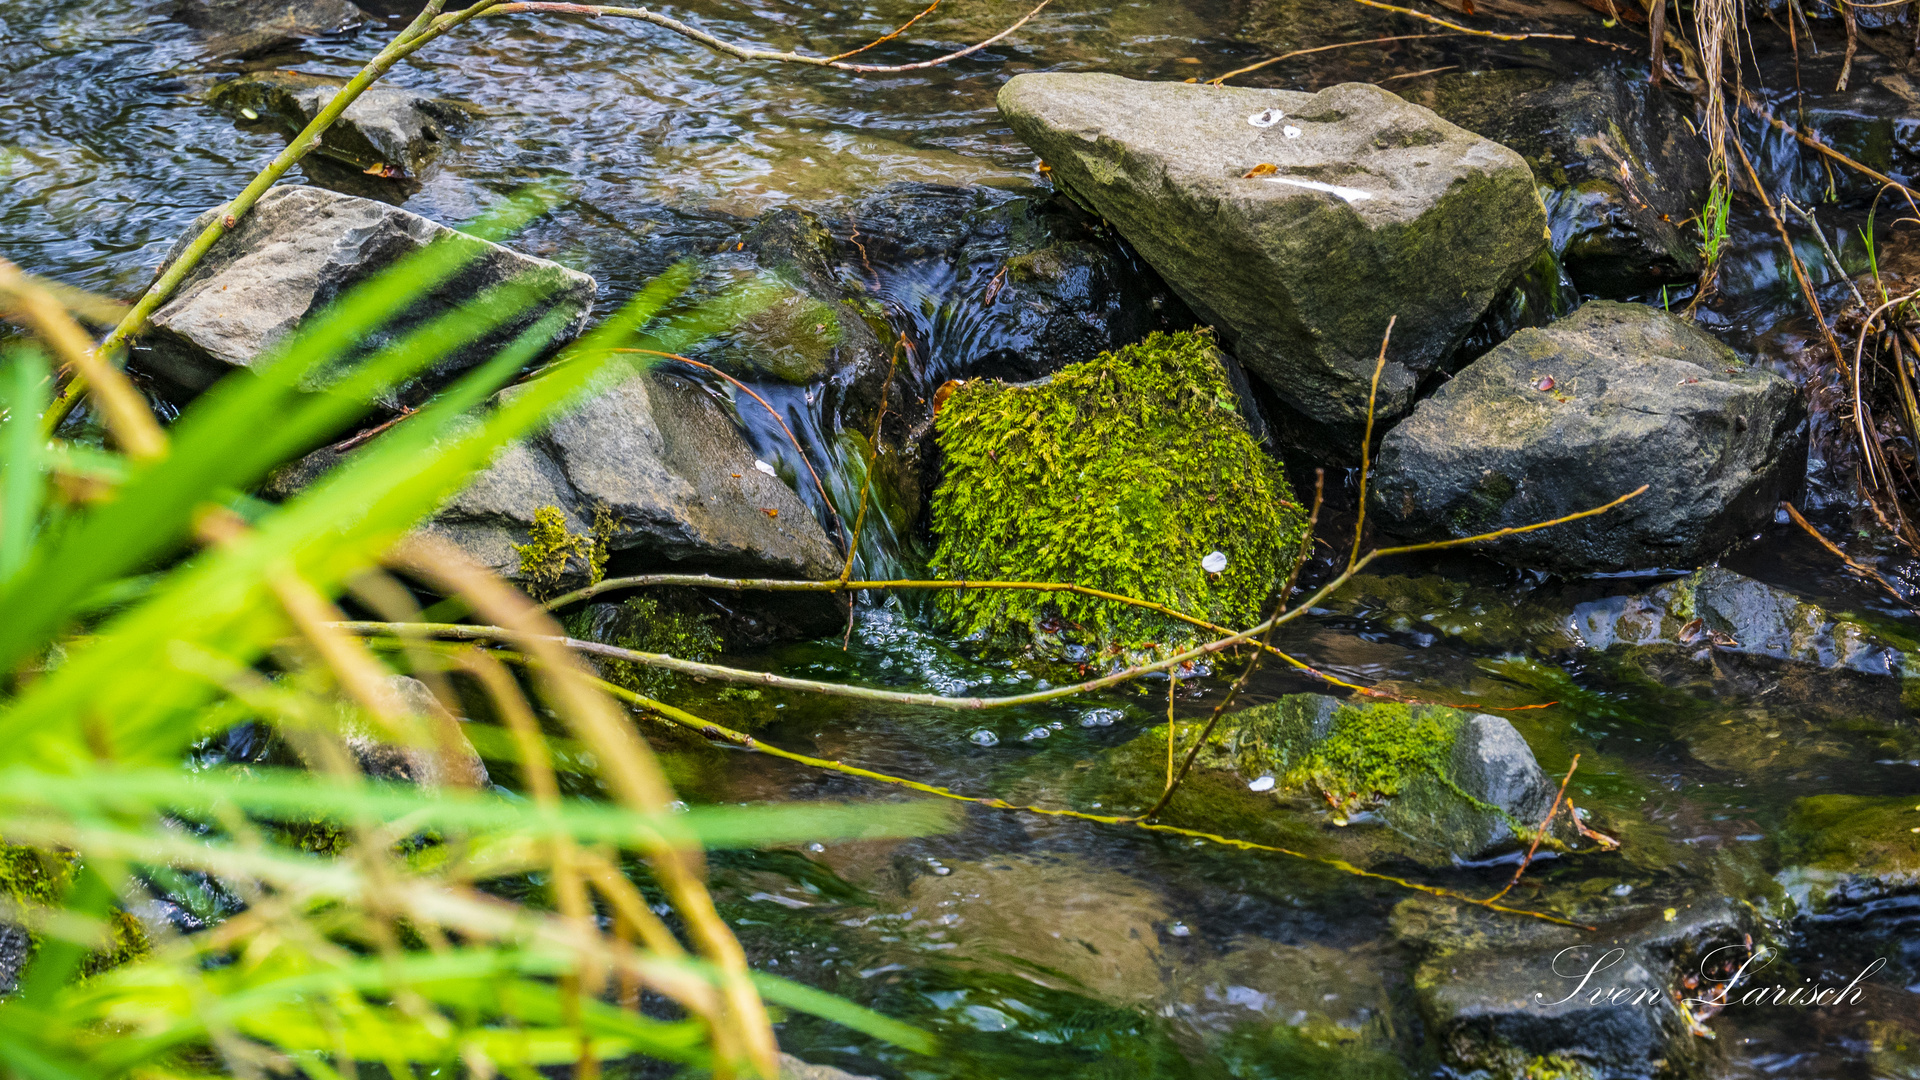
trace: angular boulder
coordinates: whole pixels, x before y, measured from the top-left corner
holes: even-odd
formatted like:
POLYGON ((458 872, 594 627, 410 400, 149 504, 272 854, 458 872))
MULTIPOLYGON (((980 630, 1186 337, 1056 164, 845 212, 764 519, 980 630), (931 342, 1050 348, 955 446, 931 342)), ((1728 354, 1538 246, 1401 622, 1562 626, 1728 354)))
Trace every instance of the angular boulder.
POLYGON ((1572 572, 1693 567, 1745 541, 1771 520, 1776 503, 1796 490, 1806 464, 1806 409, 1789 382, 1747 365, 1730 349, 1690 323, 1649 307, 1595 301, 1548 328, 1523 330, 1459 372, 1385 436, 1373 485, 1373 509, 1383 530, 1414 539, 1458 538, 1539 522, 1598 506, 1647 484, 1649 491, 1606 515, 1495 540, 1482 548, 1502 559, 1572 572))
MULTIPOLYGON (((430 161, 475 114, 473 109, 460 103, 430 97, 399 87, 380 83, 366 89, 324 133, 317 151, 364 171, 389 178, 418 177, 430 161)), ((228 113, 277 126, 291 136, 306 127, 333 99, 347 80, 295 72, 271 71, 242 77, 219 84, 208 95, 211 102, 228 113)))
MULTIPOLYGON (((608 573, 710 573, 730 577, 831 578, 840 573, 842 555, 792 489, 765 470, 727 412, 707 390, 677 375, 649 371, 627 379, 552 424, 544 434, 511 446, 422 528, 461 547, 478 561, 510 579, 523 579, 520 546, 529 544, 538 512, 556 508, 569 535, 597 539, 610 558, 608 573)), ((845 619, 842 603, 826 593, 728 594, 729 641, 761 640, 792 632, 811 633, 833 628, 845 619)), ((589 572, 584 559, 568 556, 561 584, 583 584, 589 572)))
POLYGON ((1668 888, 1635 890, 1630 901, 1560 900, 1553 913, 1597 926, 1597 932, 1550 924, 1422 896, 1399 903, 1392 918, 1394 935, 1415 955, 1414 989, 1430 1039, 1451 1072, 1494 1077, 1577 1077, 1586 1080, 1663 1080, 1700 1075, 1712 1065, 1715 1046, 1675 997, 1675 991, 1701 998, 1711 993, 1712 979, 1739 965, 1759 928, 1751 906, 1717 895, 1668 888), (1699 980, 1691 994, 1685 989, 1689 978, 1699 980), (1598 966, 1583 986, 1580 976, 1598 966))
POLYGON ((1356 440, 1364 425, 1371 378, 1390 317, 1397 317, 1378 396, 1379 415, 1397 417, 1410 406, 1421 383, 1450 358, 1493 301, 1546 247, 1546 218, 1531 173, 1520 156, 1373 85, 1342 84, 1316 94, 1126 80, 1112 75, 1032 73, 1016 76, 999 91, 999 109, 1018 135, 1048 161, 1055 181, 1110 222, 1187 303, 1284 402, 1340 439, 1356 440))
POLYGON ((1543 191, 1553 246, 1569 276, 1583 293, 1615 298, 1644 293, 1667 283, 1689 283, 1699 275, 1698 232, 1682 224, 1697 214, 1706 199, 1709 177, 1705 148, 1668 92, 1644 79, 1606 68, 1571 81, 1534 67, 1443 75, 1415 99, 1454 124, 1514 149, 1526 159, 1543 191))
MULTIPOLYGON (((462 270, 422 295, 406 315, 366 338, 363 348, 376 349, 426 320, 450 312, 495 285, 517 279, 550 289, 545 301, 510 319, 502 327, 462 346, 391 394, 387 404, 415 403, 462 372, 485 361, 514 336, 553 309, 565 311, 568 322, 552 344, 560 344, 584 328, 598 286, 590 276, 468 235, 387 204, 306 186, 281 186, 268 191, 230 234, 218 242, 155 315, 137 358, 143 368, 164 378, 180 396, 193 396, 234 369, 247 367, 302 322, 402 256, 435 243, 465 244, 475 256, 462 270)), ((169 263, 226 209, 218 207, 202 215, 167 255, 169 263)))

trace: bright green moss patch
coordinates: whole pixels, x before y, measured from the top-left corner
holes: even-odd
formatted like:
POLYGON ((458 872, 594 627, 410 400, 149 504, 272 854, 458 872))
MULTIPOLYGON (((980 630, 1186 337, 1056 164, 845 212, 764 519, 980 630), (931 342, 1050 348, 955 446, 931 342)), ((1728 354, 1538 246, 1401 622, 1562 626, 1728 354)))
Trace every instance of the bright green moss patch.
POLYGON ((1920 796, 1896 797, 1871 797, 1833 794, 1798 799, 1783 830, 1783 849, 1789 859, 1804 866, 1843 873, 1906 879, 1920 879, 1920 823, 1920 796))
MULTIPOLYGON (((71 854, 45 852, 30 846, 0 842, 0 893, 21 904, 34 907, 57 906, 72 882, 78 859, 71 854)), ((106 947, 90 953, 82 966, 83 973, 90 975, 118 966, 144 955, 151 947, 144 927, 131 913, 117 907, 106 914, 109 939, 106 947)))
MULTIPOLYGON (((931 565, 949 579, 1067 582, 1150 600, 1222 625, 1245 626, 1258 620, 1262 604, 1299 558, 1306 521, 1279 467, 1250 437, 1209 334, 1153 334, 1141 343, 1065 368, 1044 382, 1016 386, 975 379, 957 388, 937 416, 937 437, 946 468, 933 500, 932 526, 940 540, 931 565), (1209 575, 1201 564, 1215 550, 1226 556, 1225 571, 1209 575)), ((962 590, 942 593, 938 602, 964 633, 1018 644, 1056 633, 1077 643, 1127 649, 1191 641, 1192 628, 1144 609, 1078 595, 962 590)))
POLYGON ((535 512, 527 544, 512 545, 520 561, 518 576, 535 599, 542 599, 557 591, 577 560, 585 569, 588 583, 596 583, 604 577, 611 541, 617 527, 609 510, 603 505, 595 508, 595 521, 590 532, 583 534, 570 533, 563 511, 554 506, 539 507, 535 512))
POLYGON ((1391 703, 1339 704, 1318 695, 1296 695, 1246 713, 1229 738, 1241 771, 1251 776, 1271 771, 1282 788, 1311 791, 1346 815, 1399 796, 1419 780, 1435 781, 1458 797, 1483 810, 1494 810, 1462 791, 1450 773, 1454 747, 1468 714, 1442 706, 1391 703))
MULTIPOLYGON (((574 635, 641 652, 669 654, 681 659, 704 663, 720 654, 722 643, 708 616, 665 610, 656 599, 638 596, 617 604, 593 604, 566 619, 566 628, 574 635)), ((641 695, 657 698, 675 682, 671 672, 622 660, 601 658, 595 659, 607 680, 641 695)))

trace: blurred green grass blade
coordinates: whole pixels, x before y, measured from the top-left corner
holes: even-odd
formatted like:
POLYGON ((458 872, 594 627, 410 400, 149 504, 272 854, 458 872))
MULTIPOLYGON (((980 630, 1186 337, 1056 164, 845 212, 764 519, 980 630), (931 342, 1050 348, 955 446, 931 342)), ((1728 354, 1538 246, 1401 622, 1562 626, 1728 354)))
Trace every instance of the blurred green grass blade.
MULTIPOLYGON (((21 999, 31 1004, 44 1004, 79 971, 89 949, 85 944, 60 937, 48 937, 43 939, 20 978, 19 991, 21 999)), ((74 878, 60 904, 68 910, 90 919, 102 919, 108 914, 115 900, 114 890, 97 870, 83 862, 77 868, 74 878)))
POLYGON ((0 359, 0 409, 6 416, 5 428, 0 430, 0 583, 9 580, 25 562, 31 548, 44 497, 46 464, 43 454, 45 443, 39 432, 38 419, 47 406, 49 372, 44 356, 34 348, 15 348, 0 359))
POLYGON ((347 785, 300 770, 255 768, 249 770, 190 773, 167 769, 59 774, 17 767, 0 774, 0 814, 9 817, 52 813, 75 818, 173 814, 209 819, 226 807, 269 818, 279 814, 301 819, 404 821, 416 828, 548 837, 568 834, 578 841, 636 847, 664 842, 721 848, 754 847, 816 839, 864 839, 921 836, 950 827, 953 817, 944 805, 931 802, 864 804, 781 804, 777 806, 713 806, 660 815, 638 814, 614 804, 572 800, 550 808, 494 795, 454 789, 424 789, 413 785, 377 783, 347 785))
POLYGON ((241 371, 223 381, 188 410, 174 427, 170 454, 150 467, 134 473, 111 501, 93 510, 55 543, 42 543, 14 586, 0 589, 0 606, 16 616, 0 626, 0 668, 16 661, 44 642, 70 616, 79 600, 105 581, 126 574, 173 550, 186 538, 195 509, 230 489, 255 484, 274 466, 364 411, 373 395, 436 362, 467 341, 499 328, 544 297, 545 287, 508 282, 409 333, 319 393, 280 393, 268 380, 241 371))
POLYGON ((938 1041, 932 1033, 858 1005, 837 996, 817 989, 756 970, 749 973, 752 981, 764 1000, 824 1019, 919 1054, 930 1055, 938 1050, 938 1041))

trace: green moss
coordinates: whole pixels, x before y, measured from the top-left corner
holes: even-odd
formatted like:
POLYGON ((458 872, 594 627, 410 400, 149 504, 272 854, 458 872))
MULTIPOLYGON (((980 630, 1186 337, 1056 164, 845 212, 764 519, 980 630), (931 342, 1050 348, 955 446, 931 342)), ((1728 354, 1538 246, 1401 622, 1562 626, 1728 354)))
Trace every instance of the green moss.
POLYGON ((826 376, 833 351, 846 336, 836 307, 789 286, 782 285, 780 296, 744 319, 727 335, 738 347, 725 353, 725 366, 742 374, 768 376, 801 386, 826 376))
MULTIPOLYGON (((21 904, 41 907, 58 905, 73 879, 79 859, 70 853, 45 852, 30 846, 0 842, 0 892, 21 904)), ((90 953, 82 967, 83 974, 93 975, 136 959, 149 951, 150 941, 143 926, 131 913, 116 907, 107 916, 109 942, 106 947, 90 953)))
POLYGON ((1920 831, 1920 796, 1886 797, 1823 795, 1804 798, 1795 803, 1784 830, 1783 848, 1790 861, 1816 869, 1868 876, 1920 878, 1920 831))
POLYGON ((557 507, 549 505, 536 509, 527 544, 512 545, 520 561, 518 575, 530 594, 542 599, 556 591, 572 570, 576 560, 585 568, 588 584, 603 580, 612 540, 618 529, 610 510, 603 504, 595 507, 595 518, 591 532, 576 535, 568 529, 565 514, 557 507))
MULTIPOLYGON (((723 645, 708 616, 663 609, 657 599, 641 597, 629 599, 620 604, 593 604, 566 619, 567 629, 574 635, 642 652, 669 654, 683 660, 706 661, 718 655, 723 645)), ((607 680, 647 697, 657 697, 674 686, 674 676, 670 672, 621 660, 602 659, 596 660, 607 680)))
MULTIPOLYGON (((1226 625, 1248 625, 1300 555, 1306 520, 1277 464, 1263 453, 1247 432, 1214 345, 1206 333, 1154 334, 1143 342, 1064 369, 1042 383, 1015 385, 973 380, 955 391, 937 416, 937 435, 946 470, 933 498, 932 524, 940 543, 931 561, 937 572, 954 579, 1070 582, 1157 602, 1226 625), (1215 549, 1228 556, 1225 572, 1209 576, 1200 564, 1215 549)), ((1191 628, 1140 608, 1074 595, 965 590, 940 594, 940 605, 965 634, 1022 644, 1058 632, 1077 642, 1120 650, 1190 641, 1191 628)))
POLYGON ((1302 694, 1247 712, 1232 734, 1231 748, 1244 775, 1272 772, 1282 787, 1316 793, 1343 814, 1351 814, 1400 795, 1419 779, 1431 777, 1469 804, 1484 810, 1497 810, 1462 791, 1450 774, 1454 745, 1468 714, 1448 707, 1383 702, 1363 705, 1339 704, 1327 712, 1327 698, 1302 694))

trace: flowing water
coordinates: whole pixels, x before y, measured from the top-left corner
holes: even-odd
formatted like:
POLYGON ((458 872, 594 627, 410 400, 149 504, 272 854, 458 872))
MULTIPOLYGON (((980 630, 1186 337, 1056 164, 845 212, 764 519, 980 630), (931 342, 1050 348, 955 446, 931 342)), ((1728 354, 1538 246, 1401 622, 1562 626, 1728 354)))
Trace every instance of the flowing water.
MULTIPOLYGON (((886 1077, 1389 1077, 1430 1075, 1437 1066, 1417 1004, 1414 953, 1394 928, 1408 892, 1303 861, 1115 827, 968 806, 947 835, 716 858, 725 907, 757 963, 942 1032, 946 1050, 925 1060, 799 1017, 782 1025, 782 1044, 810 1059, 886 1077)), ((1045 197, 1035 160, 994 115, 995 89, 1019 70, 1097 70, 1161 80, 1211 76, 1280 51, 1423 29, 1341 0, 1062 3, 1001 44, 946 67, 876 77, 737 63, 642 24, 518 18, 465 29, 393 73, 393 82, 477 105, 483 114, 424 176, 400 187, 326 174, 438 220, 459 221, 536 181, 556 184, 562 200, 513 243, 596 275, 608 307, 675 260, 732 246, 753 216, 782 205, 811 208, 857 236, 864 199, 894 183, 967 186, 970 209, 1045 197)), ((1537 863, 1516 894, 1521 904, 1553 895, 1721 894, 1773 905, 1795 799, 1830 793, 1920 796, 1920 737, 1884 680, 1709 659, 1649 660, 1567 647, 1559 635, 1575 606, 1650 588, 1647 578, 1560 582, 1465 557, 1379 567, 1376 582, 1288 627, 1281 645, 1339 676, 1438 700, 1509 711, 1552 776, 1582 755, 1570 792, 1624 850, 1537 863)), ((372 25, 243 62, 219 61, 156 0, 0 1, 0 255, 62 281, 129 298, 194 215, 232 196, 285 142, 276 132, 238 127, 198 99, 219 77, 267 66, 346 75, 388 32, 372 25)), ((987 713, 917 711, 683 686, 688 705, 782 747, 972 794, 1121 814, 1156 793, 1155 726, 1205 715, 1224 687, 1217 679, 1163 680, 1046 707, 987 713)), ((1862 919, 1773 926, 1798 977, 1844 975, 1887 957, 1867 1006, 1853 1011, 1733 1010, 1716 1019, 1715 1076, 1920 1077, 1920 916, 1896 904, 1862 919)), ((837 638, 734 659, 793 675, 951 694, 1008 694, 1061 675, 975 655, 913 604, 872 597, 843 650, 837 638)), ((864 266, 929 383, 1005 361, 1006 342, 971 305, 997 260, 953 261, 901 251, 864 266)), ((1813 333, 1765 218, 1737 215, 1709 326, 1820 394, 1799 353, 1813 333)), ((918 12, 918 3, 701 2, 674 9, 705 31, 755 45, 833 54, 874 39, 918 12)), ((1392 80, 1443 67, 1550 66, 1609 54, 1604 43, 1562 49, 1447 38, 1325 53, 1252 81, 1308 89, 1348 78, 1392 80)), ((766 757, 667 738, 666 762, 689 798, 724 801, 877 797, 885 789, 766 757)), ((1911 615, 1853 579, 1785 524, 1727 566, 1918 637, 1911 615)), ((1329 855, 1353 850, 1329 815, 1275 811, 1264 797, 1214 784, 1175 805, 1190 822, 1329 855)), ((917 61, 988 36, 1025 12, 1024 0, 951 0, 873 59, 917 61)), ((790 423, 843 510, 859 483, 841 423, 803 387, 759 387, 790 423)), ((1810 492, 1829 528, 1850 529, 1848 462, 1816 457, 1810 492)), ((861 548, 869 573, 914 566, 915 541, 879 520, 861 548)), ((760 452, 798 474, 802 462, 761 410, 740 410, 760 452)), ((1512 874, 1509 863, 1425 873, 1450 888, 1489 893, 1512 874)), ((1248 686, 1248 703, 1321 686, 1270 667, 1248 686)), ((1850 268, 1864 258, 1851 211, 1829 219, 1850 268)), ((1516 993, 1555 986, 1548 957, 1514 974, 1516 993)), ((1801 251, 1826 298, 1842 288, 1811 243, 1801 251)), ((1791 146, 1763 144, 1769 176, 1787 173, 1791 146)))

